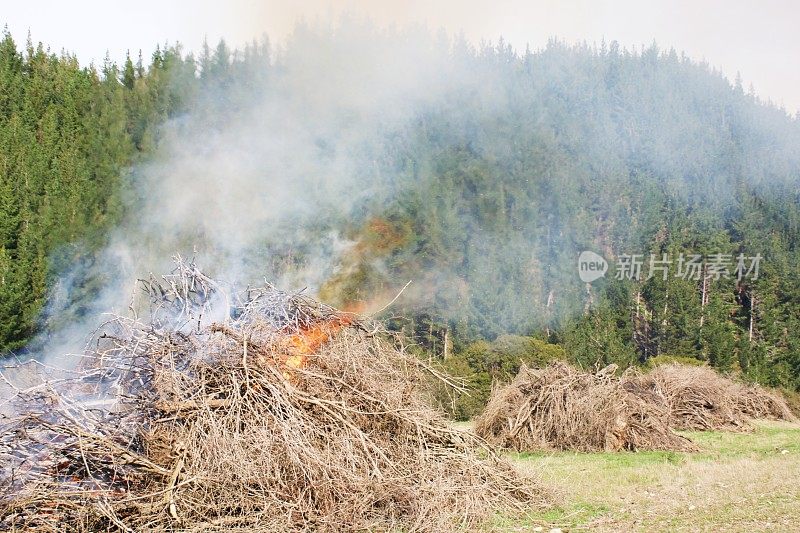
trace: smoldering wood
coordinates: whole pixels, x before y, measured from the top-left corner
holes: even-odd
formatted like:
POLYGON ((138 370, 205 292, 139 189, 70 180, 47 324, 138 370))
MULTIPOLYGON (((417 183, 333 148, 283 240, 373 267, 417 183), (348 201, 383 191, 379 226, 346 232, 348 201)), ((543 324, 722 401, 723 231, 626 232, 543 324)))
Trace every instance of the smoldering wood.
POLYGON ((149 299, 149 320, 116 316, 105 324, 77 370, 70 376, 16 392, 10 403, 13 412, 0 418, 0 527, 41 531, 118 529, 123 531, 229 529, 253 531, 391 529, 435 531, 474 527, 498 511, 521 514, 547 497, 535 482, 518 474, 481 439, 452 425, 426 402, 427 383, 436 374, 372 319, 338 311, 299 293, 286 293, 267 285, 231 295, 191 263, 179 260, 175 271, 158 279, 152 275, 141 284, 149 299))

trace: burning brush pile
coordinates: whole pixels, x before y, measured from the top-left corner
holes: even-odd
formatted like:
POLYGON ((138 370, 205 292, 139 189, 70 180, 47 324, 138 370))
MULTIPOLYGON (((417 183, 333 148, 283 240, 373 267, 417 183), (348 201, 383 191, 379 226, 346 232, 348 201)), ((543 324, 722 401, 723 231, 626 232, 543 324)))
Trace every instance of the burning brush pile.
POLYGON ((495 389, 485 410, 476 421, 476 433, 498 446, 520 450, 553 449, 568 449, 584 451, 653 450, 672 450, 689 451, 695 449, 689 440, 674 433, 669 427, 669 411, 662 405, 650 401, 626 390, 621 379, 615 375, 617 367, 612 365, 594 373, 585 372, 560 362, 541 369, 522 367, 515 379, 508 385, 495 389))
POLYGON ((543 496, 531 481, 520 477, 475 436, 452 428, 425 400, 423 388, 429 369, 370 321, 270 287, 249 290, 232 302, 225 302, 226 293, 191 264, 180 263, 172 275, 144 282, 153 302, 150 321, 116 317, 106 325, 74 376, 16 392, 13 415, 0 418, 0 528, 48 531, 139 530, 445 530, 474 526, 498 511, 515 512, 540 502, 543 496), (212 322, 215 306, 233 310, 212 322))

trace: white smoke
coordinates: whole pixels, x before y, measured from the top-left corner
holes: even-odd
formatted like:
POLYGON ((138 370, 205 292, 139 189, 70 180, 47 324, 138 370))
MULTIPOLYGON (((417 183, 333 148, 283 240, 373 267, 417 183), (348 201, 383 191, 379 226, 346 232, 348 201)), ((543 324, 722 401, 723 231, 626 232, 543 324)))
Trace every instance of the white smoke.
POLYGON ((454 87, 463 87, 469 76, 451 60, 451 42, 424 29, 382 30, 346 19, 334 27, 300 25, 282 48, 250 76, 239 75, 204 84, 187 112, 159 126, 157 151, 147 162, 131 168, 127 216, 90 269, 104 285, 89 302, 80 302, 82 320, 64 311, 75 304, 74 280, 83 278, 84 264, 62 274, 46 314, 62 323, 51 323, 46 337, 33 344, 40 358, 59 365, 71 363, 62 354, 80 352, 104 313, 124 313, 135 307, 136 279, 170 271, 173 253, 198 257, 198 263, 211 276, 241 287, 266 280, 290 291, 305 288, 312 293, 340 267, 340 258, 355 244, 339 231, 357 214, 389 200, 405 186, 408 176, 393 172, 391 157, 395 134, 404 130, 424 110, 439 104, 454 87))

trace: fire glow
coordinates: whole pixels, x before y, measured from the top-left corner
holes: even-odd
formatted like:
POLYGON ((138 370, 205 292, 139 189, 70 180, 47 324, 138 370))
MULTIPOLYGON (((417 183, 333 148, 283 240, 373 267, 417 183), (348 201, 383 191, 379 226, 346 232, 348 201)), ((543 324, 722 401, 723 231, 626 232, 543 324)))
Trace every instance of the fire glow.
POLYGON ((297 332, 290 335, 287 342, 286 355, 282 362, 286 369, 283 374, 288 379, 292 379, 294 370, 307 368, 308 362, 308 356, 318 352, 331 338, 344 328, 353 324, 354 318, 349 316, 336 315, 316 323, 303 326, 297 332))

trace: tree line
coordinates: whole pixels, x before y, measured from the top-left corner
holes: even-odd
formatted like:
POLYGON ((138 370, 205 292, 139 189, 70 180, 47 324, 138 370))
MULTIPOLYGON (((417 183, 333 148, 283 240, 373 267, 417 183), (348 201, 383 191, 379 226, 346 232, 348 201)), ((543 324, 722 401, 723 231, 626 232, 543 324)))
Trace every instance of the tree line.
MULTIPOLYGON (((800 122, 705 64, 655 45, 632 52, 612 43, 569 46, 554 40, 542 51, 517 53, 503 42, 474 48, 457 41, 440 45, 441 61, 455 72, 469 72, 469 83, 450 85, 444 97, 423 102, 410 119, 393 125, 370 150, 374 166, 365 176, 376 190, 347 213, 321 219, 293 249, 276 249, 290 267, 302 262, 305 248, 334 229, 359 245, 346 251, 337 270, 318 290, 331 303, 349 305, 397 290, 399 280, 415 280, 392 310, 390 325, 414 338, 422 350, 485 389, 493 378, 508 378, 521 360, 539 361, 562 356, 584 366, 614 363, 627 367, 658 357, 690 358, 771 386, 800 387, 800 250, 800 122), (724 256, 730 258, 762 256, 758 277, 716 276, 704 266, 697 277, 659 276, 617 279, 613 271, 589 285, 579 280, 577 258, 582 250, 595 251, 614 264, 628 253, 649 257, 724 256)), ((244 108, 255 90, 265 98, 281 98, 281 78, 297 59, 297 39, 279 54, 260 42, 234 52, 222 42, 195 57, 176 46, 159 48, 147 63, 129 57, 120 68, 108 60, 100 67, 81 67, 73 56, 53 54, 29 43, 20 50, 6 32, 0 50, 0 352, 21 348, 36 332, 49 289, 60 270, 103 247, 108 232, 137 204, 128 169, 158 153, 161 123, 188 112, 217 116, 244 108)), ((322 32, 307 40, 321 50, 341 36, 322 32)), ((91 275, 80 280, 87 295, 94 291, 91 275)))

